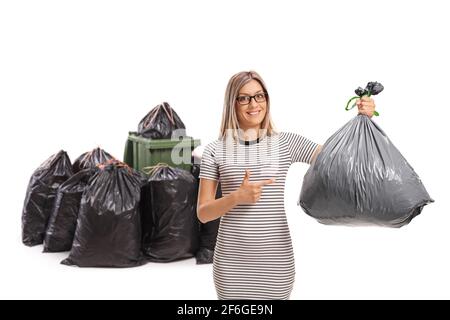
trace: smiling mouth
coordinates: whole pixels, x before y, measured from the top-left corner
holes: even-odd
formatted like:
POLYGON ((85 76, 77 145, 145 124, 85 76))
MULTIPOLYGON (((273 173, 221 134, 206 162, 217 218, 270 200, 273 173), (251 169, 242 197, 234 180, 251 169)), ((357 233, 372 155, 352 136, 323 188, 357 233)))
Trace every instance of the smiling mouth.
POLYGON ((252 116, 256 116, 260 114, 261 110, 257 110, 253 111, 251 111, 245 112, 249 115, 252 116))

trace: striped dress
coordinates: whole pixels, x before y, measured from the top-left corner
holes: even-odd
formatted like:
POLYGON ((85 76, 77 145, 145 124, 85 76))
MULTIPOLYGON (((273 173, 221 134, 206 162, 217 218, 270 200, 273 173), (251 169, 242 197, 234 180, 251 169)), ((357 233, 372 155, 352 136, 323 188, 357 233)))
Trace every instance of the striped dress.
POLYGON ((295 276, 295 268, 292 244, 284 207, 284 191, 286 176, 290 165, 295 162, 310 163, 314 151, 318 145, 298 134, 283 132, 254 141, 235 141, 227 142, 216 140, 206 146, 203 153, 201 165, 200 178, 220 181, 223 197, 239 188, 242 182, 246 169, 251 170, 250 183, 272 178, 276 179, 275 183, 263 186, 261 197, 257 203, 238 205, 225 214, 221 220, 215 249, 213 266, 214 282, 219 299, 288 299, 292 290, 295 276))

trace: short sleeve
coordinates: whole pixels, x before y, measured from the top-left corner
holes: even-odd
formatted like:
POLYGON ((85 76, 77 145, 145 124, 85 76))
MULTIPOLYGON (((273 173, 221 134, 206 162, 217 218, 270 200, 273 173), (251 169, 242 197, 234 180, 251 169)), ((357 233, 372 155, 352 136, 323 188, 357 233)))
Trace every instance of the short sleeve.
POLYGON ((284 133, 285 137, 292 163, 297 162, 302 162, 306 163, 311 164, 312 157, 316 148, 320 145, 298 134, 294 133, 284 133))
POLYGON ((219 180, 219 171, 218 164, 215 157, 215 152, 214 143, 209 143, 205 148, 203 152, 201 161, 199 178, 202 178, 214 180, 219 180))

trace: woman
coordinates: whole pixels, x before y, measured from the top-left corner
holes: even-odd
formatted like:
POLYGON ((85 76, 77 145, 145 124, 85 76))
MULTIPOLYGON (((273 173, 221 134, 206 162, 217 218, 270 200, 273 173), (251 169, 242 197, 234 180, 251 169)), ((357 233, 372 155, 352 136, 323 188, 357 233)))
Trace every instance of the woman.
MULTIPOLYGON (((290 165, 295 162, 313 163, 322 147, 296 133, 276 132, 270 116, 270 100, 264 81, 255 71, 237 73, 230 80, 226 90, 220 137, 206 146, 202 157, 198 206, 198 216, 201 222, 205 223, 222 217, 216 243, 213 266, 214 280, 219 299, 288 299, 294 283, 295 269, 292 244, 284 208, 284 188, 286 176, 290 165), (215 196, 219 178, 221 184, 223 197, 216 200, 215 196)), ((375 107, 373 99, 364 97, 357 102, 359 113, 372 117, 375 107)))

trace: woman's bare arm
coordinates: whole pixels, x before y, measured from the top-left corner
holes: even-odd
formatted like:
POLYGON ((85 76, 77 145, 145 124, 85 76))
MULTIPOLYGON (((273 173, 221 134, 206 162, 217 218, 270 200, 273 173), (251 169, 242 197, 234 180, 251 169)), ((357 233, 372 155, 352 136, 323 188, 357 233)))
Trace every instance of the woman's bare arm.
POLYGON ((237 205, 237 201, 234 191, 226 196, 219 199, 215 199, 216 191, 217 191, 218 181, 214 180, 206 179, 200 179, 199 192, 198 198, 197 213, 198 219, 203 223, 209 222, 219 218, 229 211, 237 205))
POLYGON ((311 159, 311 163, 312 165, 315 161, 318 155, 322 149, 323 145, 318 145, 318 146, 315 150, 311 159))

